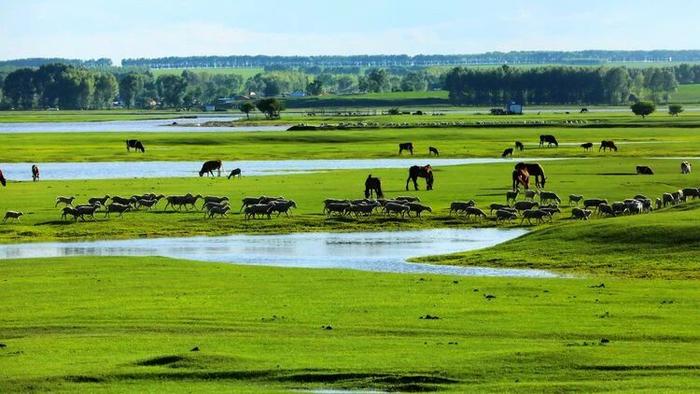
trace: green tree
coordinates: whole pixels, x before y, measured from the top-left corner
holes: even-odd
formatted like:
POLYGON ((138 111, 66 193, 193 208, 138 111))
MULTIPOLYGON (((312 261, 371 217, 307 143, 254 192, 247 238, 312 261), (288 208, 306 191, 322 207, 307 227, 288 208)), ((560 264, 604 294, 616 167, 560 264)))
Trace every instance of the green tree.
POLYGON ((631 106, 632 111, 636 115, 642 116, 643 118, 650 114, 654 112, 656 108, 653 102, 642 101, 638 101, 631 106))
POLYGON ((156 81, 156 87, 163 107, 179 108, 183 106, 184 98, 187 88, 187 81, 182 76, 172 75, 160 75, 156 81))
POLYGON ((240 111, 246 114, 247 119, 249 119, 249 113, 255 109, 255 105, 249 101, 246 101, 241 104, 239 110, 240 108, 240 111))
POLYGON ((279 100, 275 98, 268 98, 256 101, 256 108, 261 112, 265 114, 268 119, 276 119, 280 117, 280 112, 286 108, 284 102, 279 100))
POLYGON ((116 79, 112 73, 100 73, 95 77, 94 88, 94 106, 97 108, 107 108, 111 107, 112 102, 118 93, 118 84, 116 79))
POLYGON ((121 101, 126 108, 133 108, 136 104, 137 97, 139 97, 143 91, 144 87, 144 81, 141 75, 132 72, 123 77, 119 83, 119 94, 121 101))
POLYGON ((386 69, 378 68, 374 68, 367 71, 365 78, 362 79, 363 90, 369 92, 384 92, 390 90, 390 81, 389 74, 386 69))
POLYGON ((307 94, 313 96, 318 96, 322 94, 323 92, 323 82, 317 79, 307 84, 306 91, 307 94))
POLYGON ((5 79, 3 88, 5 96, 12 107, 24 109, 31 109, 34 105, 36 94, 35 96, 36 91, 34 81, 34 70, 27 68, 22 68, 9 73, 5 79))
POLYGON ((427 90, 428 84, 425 72, 409 72, 401 78, 400 87, 402 91, 423 91, 427 90))
POLYGON ((673 104, 669 105, 668 113, 673 116, 677 116, 684 111, 684 108, 679 104, 673 104))

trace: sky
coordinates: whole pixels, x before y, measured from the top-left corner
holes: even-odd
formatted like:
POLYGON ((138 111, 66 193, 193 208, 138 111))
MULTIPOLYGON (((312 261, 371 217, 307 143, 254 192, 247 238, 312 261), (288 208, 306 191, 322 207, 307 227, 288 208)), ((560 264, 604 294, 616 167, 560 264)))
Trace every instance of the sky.
POLYGON ((297 0, 286 1, 136 0, 0 0, 0 59, 35 57, 93 58, 108 57, 117 64, 123 58, 208 55, 258 55, 449 54, 464 54, 494 51, 610 49, 621 50, 676 49, 700 49, 700 6, 695 0, 637 1, 619 0, 518 0, 475 1, 463 0, 402 1, 384 0, 297 0))

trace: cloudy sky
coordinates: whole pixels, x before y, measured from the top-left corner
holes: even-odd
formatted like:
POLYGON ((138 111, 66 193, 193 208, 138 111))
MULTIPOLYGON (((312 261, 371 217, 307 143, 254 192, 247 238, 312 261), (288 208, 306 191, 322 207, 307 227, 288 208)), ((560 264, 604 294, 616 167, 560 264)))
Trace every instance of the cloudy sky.
POLYGON ((201 0, 118 0, 53 1, 43 0, 0 0, 0 59, 31 57, 111 58, 117 63, 121 58, 202 55, 264 54, 268 55, 431 54, 477 53, 489 51, 609 49, 700 49, 700 7, 695 1, 599 0, 574 1, 560 0, 505 0, 487 1, 451 0, 416 1, 364 0, 217 1, 201 0))

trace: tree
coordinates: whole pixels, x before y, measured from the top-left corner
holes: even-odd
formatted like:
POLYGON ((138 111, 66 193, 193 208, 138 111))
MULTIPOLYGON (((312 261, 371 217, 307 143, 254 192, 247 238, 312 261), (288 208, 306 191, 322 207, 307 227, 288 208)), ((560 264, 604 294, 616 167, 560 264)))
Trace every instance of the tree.
POLYGON ((368 71, 365 77, 361 82, 363 82, 362 85, 361 90, 365 90, 369 92, 382 92, 390 90, 391 86, 390 85, 389 74, 386 69, 375 68, 368 70, 368 71), (363 86, 366 89, 362 89, 363 86))
POLYGON ((322 94, 323 92, 323 82, 317 79, 307 84, 306 91, 307 94, 313 96, 318 96, 322 94))
POLYGON ((673 104, 669 105, 669 111, 668 109, 669 114, 673 116, 677 116, 684 111, 684 108, 679 104, 673 104))
POLYGON ((273 98, 269 98, 267 99, 261 99, 256 102, 256 108, 261 112, 265 114, 268 119, 275 119, 280 117, 280 112, 285 109, 284 102, 273 98))
POLYGON ((35 100, 35 96, 34 71, 28 68, 23 68, 14 71, 7 75, 4 82, 4 93, 11 105, 16 108, 29 109, 33 107, 35 100))
POLYGON ((144 82, 141 75, 132 72, 123 77, 119 83, 119 90, 120 98, 124 106, 131 108, 135 106, 137 97, 141 94, 144 88, 144 82))
POLYGON ((255 105, 249 101, 246 101, 240 105, 240 111, 246 114, 247 119, 249 119, 249 113, 255 109, 255 105))
POLYGON ((117 95, 118 85, 116 78, 110 73, 100 73, 95 77, 94 90, 94 106, 97 108, 109 108, 112 102, 117 95))
POLYGON ((162 75, 157 78, 156 83, 157 91, 163 106, 177 108, 182 107, 184 102, 184 98, 187 88, 187 81, 182 76, 172 75, 162 75))
POLYGON ((631 108, 634 114, 642 116, 643 118, 648 115, 654 112, 656 108, 654 103, 650 102, 643 101, 639 101, 632 105, 631 108))

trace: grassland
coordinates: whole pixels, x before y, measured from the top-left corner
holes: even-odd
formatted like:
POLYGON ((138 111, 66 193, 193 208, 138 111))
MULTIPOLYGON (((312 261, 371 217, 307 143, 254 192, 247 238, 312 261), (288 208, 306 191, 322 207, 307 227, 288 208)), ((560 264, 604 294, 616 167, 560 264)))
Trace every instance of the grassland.
POLYGON ((132 120, 161 119, 169 119, 177 117, 190 115, 192 114, 169 110, 128 110, 117 109, 113 110, 97 110, 83 111, 75 110, 53 111, 0 111, 0 123, 47 122, 73 122, 112 121, 119 120, 123 121, 132 120))
POLYGON ((700 84, 689 84, 687 85, 680 85, 678 89, 677 93, 672 95, 671 101, 675 103, 688 104, 695 104, 700 103, 700 84))
POLYGON ((217 68, 171 68, 151 69, 151 71, 156 77, 160 75, 180 75, 184 70, 212 74, 231 74, 240 75, 245 80, 254 76, 259 73, 261 73, 265 70, 262 68, 251 67, 247 68, 221 67, 217 68))

